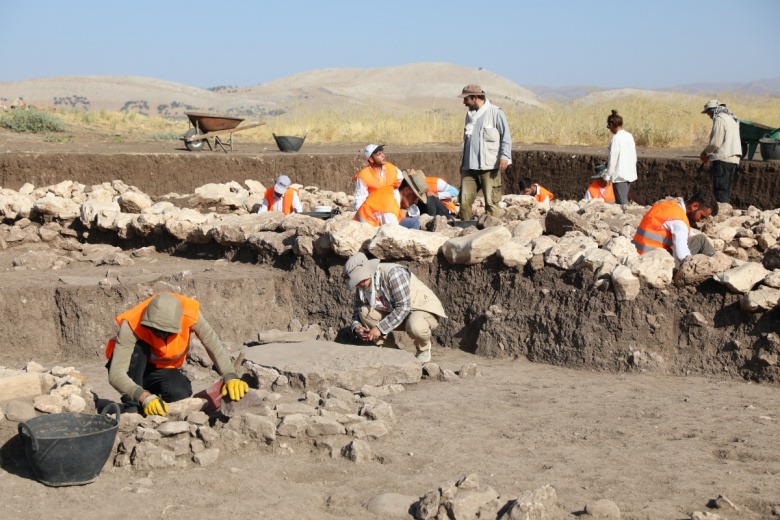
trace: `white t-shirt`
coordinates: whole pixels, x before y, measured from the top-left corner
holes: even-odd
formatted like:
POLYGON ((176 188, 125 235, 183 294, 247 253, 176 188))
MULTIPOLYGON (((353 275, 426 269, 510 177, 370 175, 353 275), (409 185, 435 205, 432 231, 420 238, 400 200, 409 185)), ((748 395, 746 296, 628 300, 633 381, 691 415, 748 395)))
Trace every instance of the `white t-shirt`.
POLYGON ((612 136, 608 150, 607 173, 606 179, 611 183, 624 182, 633 182, 637 180, 637 168, 636 170, 637 157, 635 143, 632 134, 622 129, 612 136))

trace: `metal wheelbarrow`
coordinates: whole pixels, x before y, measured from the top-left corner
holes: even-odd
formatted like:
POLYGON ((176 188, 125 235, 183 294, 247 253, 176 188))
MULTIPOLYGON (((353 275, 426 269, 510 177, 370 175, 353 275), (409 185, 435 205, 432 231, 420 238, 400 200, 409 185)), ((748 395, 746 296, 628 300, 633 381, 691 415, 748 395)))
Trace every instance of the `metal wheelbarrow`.
POLYGON ((739 120, 740 136, 743 158, 746 156, 748 160, 752 160, 756 150, 759 145, 760 140, 764 138, 777 139, 780 134, 780 128, 775 128, 745 120, 739 120))
POLYGON ((266 123, 255 123, 238 126, 245 120, 242 118, 217 115, 199 112, 185 112, 192 126, 182 138, 187 149, 191 151, 200 151, 206 142, 210 150, 216 150, 217 146, 227 153, 225 145, 229 145, 232 152, 233 148, 233 133, 260 126, 266 123), (219 136, 229 135, 228 141, 223 141, 219 136), (209 142, 209 138, 213 138, 214 146, 209 142))

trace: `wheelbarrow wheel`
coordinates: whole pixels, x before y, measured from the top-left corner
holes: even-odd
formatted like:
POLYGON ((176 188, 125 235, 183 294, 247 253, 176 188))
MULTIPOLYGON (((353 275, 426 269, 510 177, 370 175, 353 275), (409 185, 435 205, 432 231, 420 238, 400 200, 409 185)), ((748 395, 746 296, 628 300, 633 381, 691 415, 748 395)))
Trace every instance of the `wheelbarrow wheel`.
POLYGON ((196 136, 200 133, 197 128, 190 128, 184 136, 184 141, 186 148, 190 151, 199 151, 203 148, 204 144, 204 139, 194 141, 190 139, 195 136, 196 136))

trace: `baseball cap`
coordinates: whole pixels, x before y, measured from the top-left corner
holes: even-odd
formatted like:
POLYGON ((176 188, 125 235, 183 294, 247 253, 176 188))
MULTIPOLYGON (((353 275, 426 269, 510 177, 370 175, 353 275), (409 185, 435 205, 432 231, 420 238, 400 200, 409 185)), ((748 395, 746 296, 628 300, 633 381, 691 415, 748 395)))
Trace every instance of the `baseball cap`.
POLYGON ((383 150, 384 144, 379 145, 375 144, 370 144, 365 147, 363 151, 363 155, 366 160, 374 154, 383 150))
POLYGON ((287 190, 291 184, 291 181, 289 177, 285 175, 280 175, 276 180, 274 187, 274 191, 278 194, 283 195, 287 190))
POLYGON ((474 96, 485 95, 485 93, 479 85, 473 84, 469 84, 464 87, 459 97, 464 98, 468 96, 474 96))

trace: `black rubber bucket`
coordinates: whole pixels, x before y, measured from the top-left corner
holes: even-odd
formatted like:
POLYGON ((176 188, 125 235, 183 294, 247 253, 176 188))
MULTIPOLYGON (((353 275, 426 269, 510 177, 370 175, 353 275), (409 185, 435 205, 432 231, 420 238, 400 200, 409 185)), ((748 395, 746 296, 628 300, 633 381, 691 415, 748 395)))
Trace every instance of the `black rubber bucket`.
POLYGON ((272 134, 276 142, 278 149, 283 152, 298 152, 302 146, 305 140, 305 134, 303 137, 287 136, 279 136, 272 134))
POLYGON ((780 161, 780 140, 773 139, 769 138, 763 138, 759 140, 761 157, 765 161, 780 161))
POLYGON ((85 485, 96 480, 112 451, 119 424, 120 410, 116 403, 111 403, 100 415, 69 413, 53 414, 34 418, 19 424, 18 429, 29 462, 37 479, 44 484, 54 486, 85 485), (115 413, 115 418, 107 417, 110 412, 115 413))

